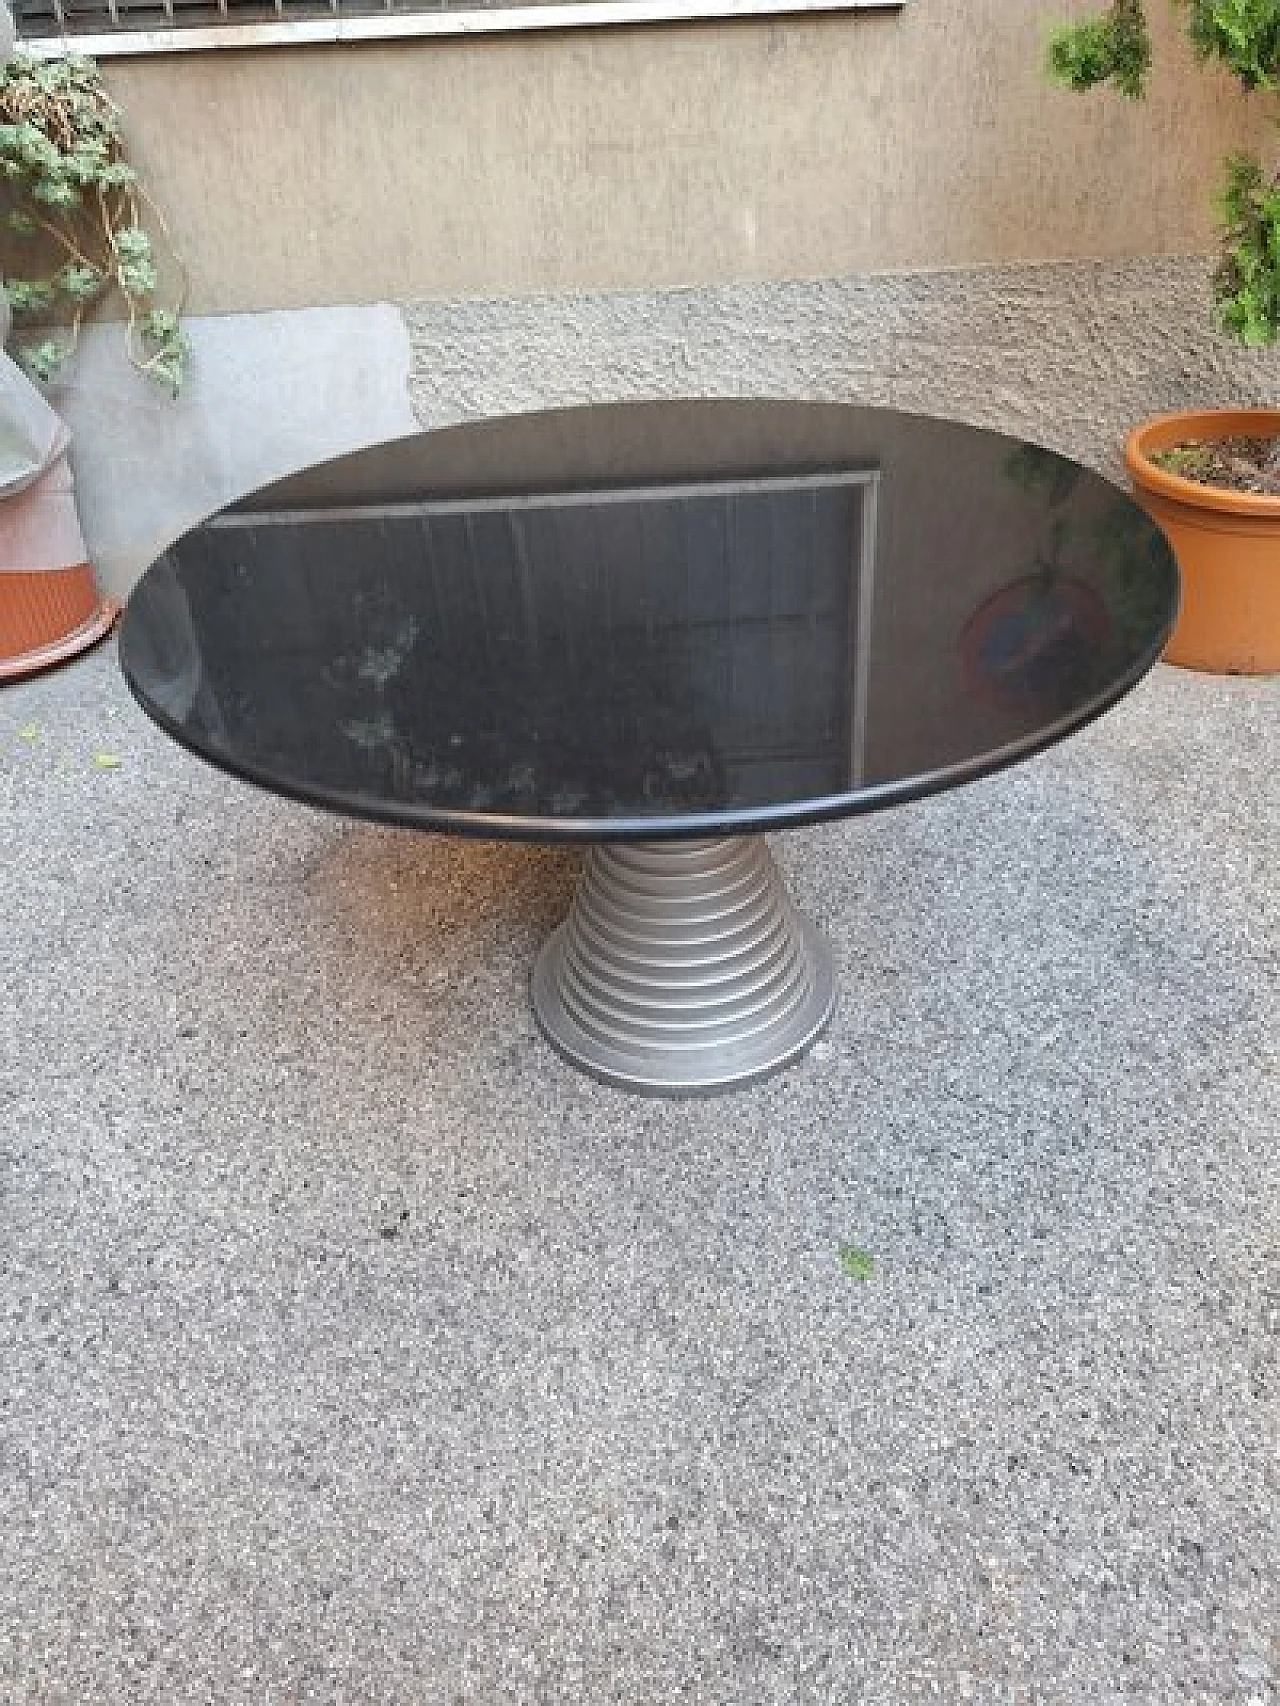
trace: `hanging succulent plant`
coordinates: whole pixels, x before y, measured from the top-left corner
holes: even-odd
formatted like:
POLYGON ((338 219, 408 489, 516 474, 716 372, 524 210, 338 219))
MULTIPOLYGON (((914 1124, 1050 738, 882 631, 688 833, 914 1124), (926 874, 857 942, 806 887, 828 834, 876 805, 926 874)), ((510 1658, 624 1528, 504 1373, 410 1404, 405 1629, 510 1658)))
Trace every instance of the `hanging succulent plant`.
POLYGON ((147 196, 127 158, 121 111, 107 92, 96 62, 76 55, 43 60, 20 50, 0 65, 0 221, 6 230, 3 286, 17 320, 42 329, 14 352, 35 378, 52 380, 73 353, 85 314, 94 305, 116 294, 127 311, 125 336, 129 357, 142 372, 177 395, 185 375, 189 346, 180 326, 182 283, 170 298, 163 292, 150 225, 172 250, 162 216, 147 196), (56 334, 43 331, 50 324, 64 328, 56 334))

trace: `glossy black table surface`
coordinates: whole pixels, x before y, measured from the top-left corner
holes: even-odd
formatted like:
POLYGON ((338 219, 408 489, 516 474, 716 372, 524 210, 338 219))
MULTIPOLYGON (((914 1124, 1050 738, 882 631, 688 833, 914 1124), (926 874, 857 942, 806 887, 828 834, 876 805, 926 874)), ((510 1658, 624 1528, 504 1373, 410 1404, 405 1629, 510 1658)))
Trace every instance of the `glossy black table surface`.
POLYGON ((396 441, 306 471, 192 530, 152 565, 131 596, 120 636, 121 665, 140 704, 172 735, 217 765, 281 793, 356 815, 452 832, 621 844, 724 837, 874 809, 958 783, 1022 758, 1100 714, 1155 662, 1176 614, 1177 574, 1163 537, 1124 494, 1061 456, 990 433, 897 412, 775 402, 701 401, 590 407, 484 422, 396 441))
POLYGON ((1063 459, 980 431, 900 414, 821 406, 728 402, 595 408, 469 426, 393 443, 324 465, 190 532, 157 561, 132 595, 121 634, 121 662, 137 698, 166 729, 208 759, 274 789, 359 815, 489 835, 608 839, 784 825, 875 807, 965 779, 1021 756, 1097 714, 1146 670, 1159 652, 1176 605, 1176 573, 1162 537, 1121 492, 1063 459))

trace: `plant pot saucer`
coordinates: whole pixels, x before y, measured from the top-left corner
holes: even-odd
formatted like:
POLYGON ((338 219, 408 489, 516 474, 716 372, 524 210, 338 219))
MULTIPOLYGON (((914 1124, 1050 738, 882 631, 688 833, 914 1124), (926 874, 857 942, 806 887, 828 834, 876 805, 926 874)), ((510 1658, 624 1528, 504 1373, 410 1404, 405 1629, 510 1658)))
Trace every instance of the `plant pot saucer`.
POLYGON ((0 684, 22 679, 53 667, 92 647, 108 634, 120 614, 120 604, 104 598, 92 616, 72 630, 44 644, 32 647, 16 656, 0 657, 0 684))

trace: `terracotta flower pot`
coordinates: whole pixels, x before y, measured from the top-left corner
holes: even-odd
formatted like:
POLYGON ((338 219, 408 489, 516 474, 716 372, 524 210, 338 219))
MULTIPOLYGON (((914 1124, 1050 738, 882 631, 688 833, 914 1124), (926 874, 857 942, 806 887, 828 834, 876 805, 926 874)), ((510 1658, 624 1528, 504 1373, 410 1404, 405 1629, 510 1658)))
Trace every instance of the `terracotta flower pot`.
POLYGON ((1158 416, 1134 429, 1126 442, 1125 457, 1138 500, 1164 532, 1176 556, 1182 577, 1182 608, 1165 655, 1167 661, 1187 667, 1223 673, 1266 673, 1280 671, 1280 497, 1233 491, 1185 479, 1151 462, 1151 456, 1180 444, 1234 437, 1280 437, 1280 410, 1215 409, 1158 416))
POLYGON ((45 669, 84 650, 108 633, 119 607, 99 594, 78 523, 71 476, 63 454, 45 473, 15 495, 0 499, 0 682, 45 669))

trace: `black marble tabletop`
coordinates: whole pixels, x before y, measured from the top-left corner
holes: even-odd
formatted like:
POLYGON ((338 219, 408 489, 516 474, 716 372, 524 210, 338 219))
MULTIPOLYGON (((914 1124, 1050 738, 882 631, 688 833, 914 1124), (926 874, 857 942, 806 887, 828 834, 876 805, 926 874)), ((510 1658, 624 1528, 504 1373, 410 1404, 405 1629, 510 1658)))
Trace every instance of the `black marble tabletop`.
POLYGON ((191 530, 150 568, 131 596, 120 636, 121 665, 139 702, 169 733, 212 762, 278 792, 360 816, 480 835, 586 840, 772 828, 882 807, 966 780, 1025 756, 1095 717, 1139 679, 1157 658, 1177 609, 1177 572, 1161 535, 1119 490, 1060 456, 992 433, 890 411, 779 402, 693 401, 592 407, 490 421, 407 438, 309 469, 191 530))

